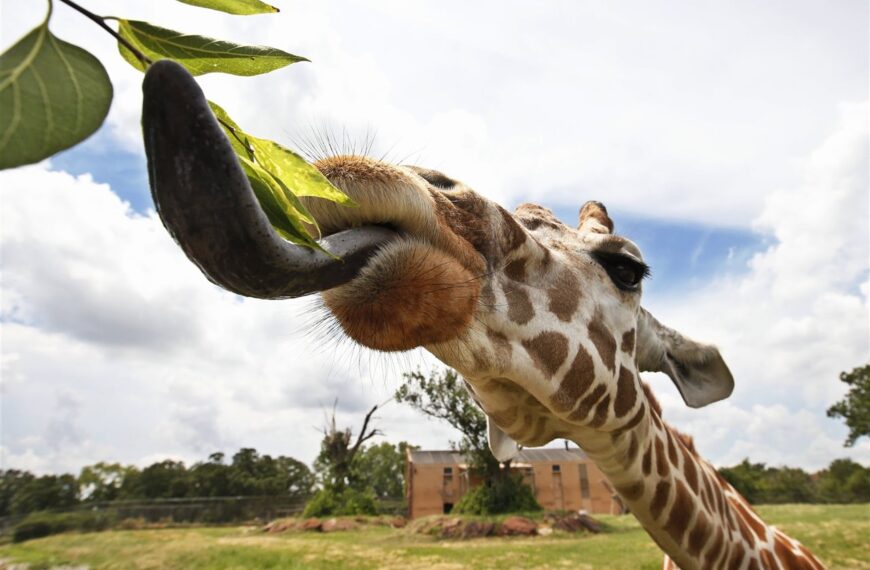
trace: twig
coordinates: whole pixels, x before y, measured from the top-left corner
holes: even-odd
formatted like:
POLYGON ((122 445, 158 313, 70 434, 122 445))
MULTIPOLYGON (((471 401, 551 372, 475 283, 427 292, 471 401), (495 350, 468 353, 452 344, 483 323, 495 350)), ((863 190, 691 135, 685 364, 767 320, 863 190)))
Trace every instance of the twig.
POLYGON ((109 26, 105 23, 106 18, 97 15, 80 6, 71 0, 61 0, 59 1, 71 7, 96 23, 105 30, 127 49, 146 67, 154 62, 146 56, 129 42, 109 26))

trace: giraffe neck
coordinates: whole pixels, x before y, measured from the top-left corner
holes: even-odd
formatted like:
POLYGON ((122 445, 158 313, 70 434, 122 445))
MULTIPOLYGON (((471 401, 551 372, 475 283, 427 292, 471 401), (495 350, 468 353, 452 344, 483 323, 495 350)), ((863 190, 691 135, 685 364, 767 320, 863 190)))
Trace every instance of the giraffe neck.
POLYGON ((764 524, 747 503, 712 467, 686 446, 682 437, 660 419, 660 415, 645 402, 641 419, 630 429, 609 433, 582 429, 569 438, 582 447, 611 483, 628 508, 663 551, 684 570, 725 567, 753 569, 768 568, 824 568, 803 546, 764 524))

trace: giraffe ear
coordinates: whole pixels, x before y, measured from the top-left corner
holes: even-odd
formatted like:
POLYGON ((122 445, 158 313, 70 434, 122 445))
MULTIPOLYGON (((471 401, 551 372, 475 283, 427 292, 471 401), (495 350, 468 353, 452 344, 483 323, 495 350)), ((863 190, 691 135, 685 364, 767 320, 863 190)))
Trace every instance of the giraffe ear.
POLYGON ((661 324, 649 313, 642 308, 638 317, 637 352, 638 371, 650 371, 663 372, 671 378, 688 407, 699 408, 731 396, 734 386, 733 376, 715 346, 696 342, 661 324))
POLYGON ((514 458, 520 450, 519 445, 502 430, 487 415, 488 440, 491 451, 495 457, 500 462, 504 462, 514 458))

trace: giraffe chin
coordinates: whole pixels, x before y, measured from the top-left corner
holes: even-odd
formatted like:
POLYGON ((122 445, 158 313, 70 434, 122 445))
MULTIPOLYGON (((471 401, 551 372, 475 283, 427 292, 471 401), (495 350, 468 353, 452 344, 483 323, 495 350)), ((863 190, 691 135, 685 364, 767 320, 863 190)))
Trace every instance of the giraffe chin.
POLYGON ((355 279, 346 284, 323 292, 322 296, 326 306, 336 318, 347 335, 360 344, 372 349, 383 351, 403 351, 424 345, 446 342, 462 334, 470 325, 480 292, 480 280, 453 257, 418 239, 406 237, 386 245, 373 256, 355 279))

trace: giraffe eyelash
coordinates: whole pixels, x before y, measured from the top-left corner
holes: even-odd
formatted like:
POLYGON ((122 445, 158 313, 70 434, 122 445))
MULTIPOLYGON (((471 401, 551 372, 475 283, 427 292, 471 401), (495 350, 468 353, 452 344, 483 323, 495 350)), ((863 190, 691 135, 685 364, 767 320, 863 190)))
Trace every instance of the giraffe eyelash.
POLYGON ((607 273, 616 287, 624 291, 631 292, 638 290, 643 279, 651 275, 651 270, 649 266, 644 263, 626 255, 608 252, 592 252, 592 256, 602 267, 607 273))

